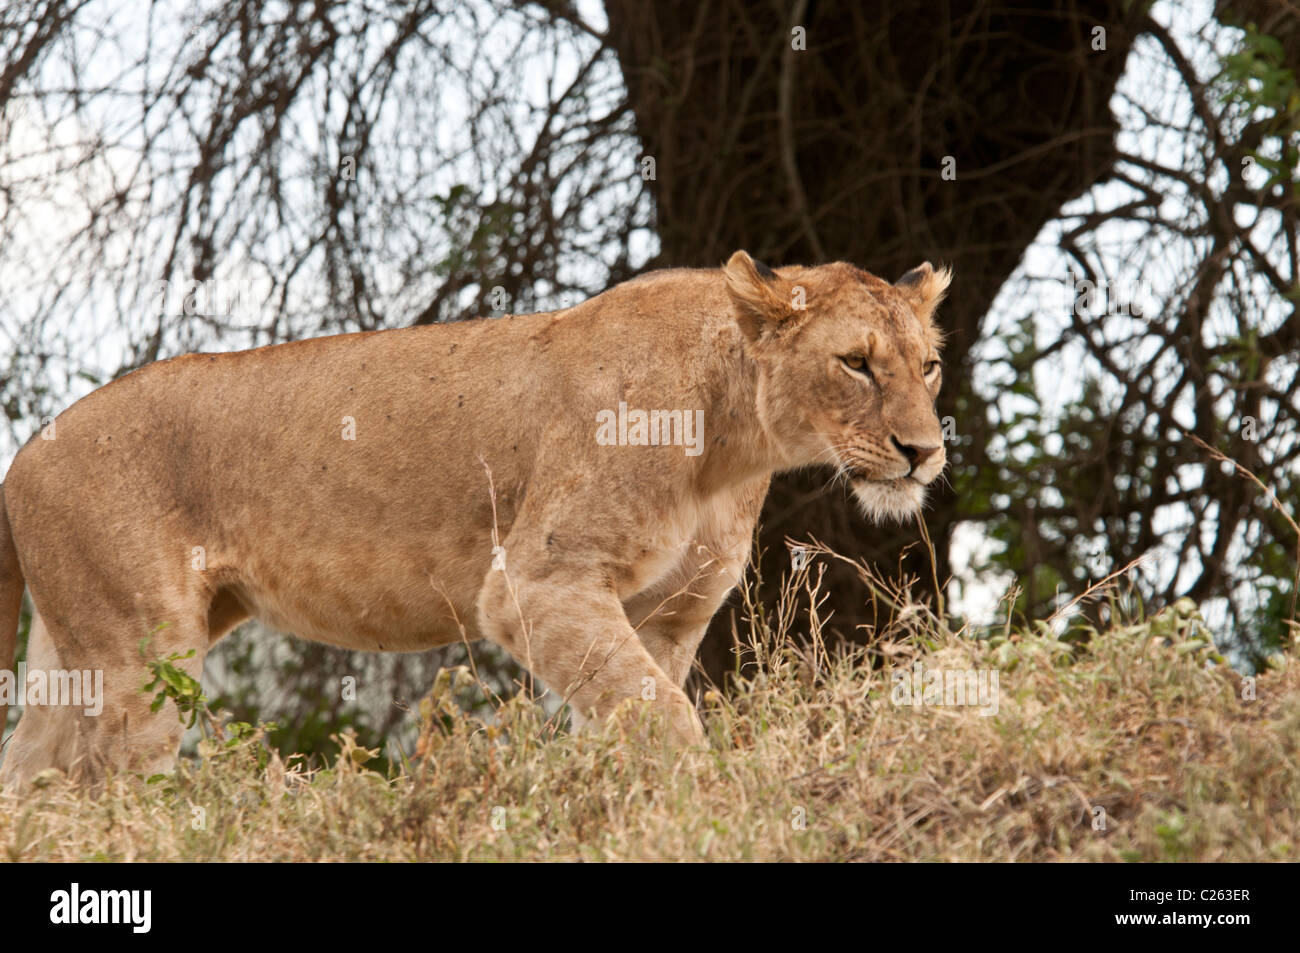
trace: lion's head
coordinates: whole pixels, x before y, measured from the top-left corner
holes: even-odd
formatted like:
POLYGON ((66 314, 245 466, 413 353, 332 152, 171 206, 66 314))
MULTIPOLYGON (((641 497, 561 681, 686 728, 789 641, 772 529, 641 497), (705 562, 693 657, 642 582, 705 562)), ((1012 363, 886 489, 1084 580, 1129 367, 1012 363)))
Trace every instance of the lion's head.
POLYGON ((947 462, 935 403, 941 381, 940 336, 932 317, 950 282, 951 271, 921 264, 892 285, 851 265, 836 263, 814 268, 790 267, 775 272, 738 250, 724 266, 727 284, 748 348, 758 366, 758 412, 764 430, 790 467, 820 463, 834 465, 850 482, 865 514, 875 519, 909 517, 921 509, 926 486, 939 476, 947 462))

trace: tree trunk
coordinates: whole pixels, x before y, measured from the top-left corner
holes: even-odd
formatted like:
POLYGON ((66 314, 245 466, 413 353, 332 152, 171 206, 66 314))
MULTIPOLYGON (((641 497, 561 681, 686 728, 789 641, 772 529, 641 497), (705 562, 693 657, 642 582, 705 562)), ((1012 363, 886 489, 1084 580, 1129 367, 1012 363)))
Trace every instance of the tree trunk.
MULTIPOLYGON (((964 474, 984 465, 985 406, 971 388, 970 356, 985 312, 1031 242, 1062 205, 1106 176, 1114 157, 1110 98, 1140 21, 1139 4, 1100 2, 869 4, 796 0, 786 3, 607 0, 610 42, 619 56, 646 156, 654 156, 660 254, 650 267, 716 265, 740 247, 771 265, 849 260, 892 281, 924 259, 953 264, 957 277, 939 319, 948 333, 940 417, 953 416, 957 439, 948 442, 952 485, 961 488, 964 474)), ((763 600, 769 602, 789 563, 784 538, 814 536, 846 555, 866 558, 893 576, 902 570, 929 581, 930 567, 914 526, 883 528, 866 524, 841 489, 827 489, 828 473, 807 472, 775 480, 761 528, 763 600)), ((870 605, 856 575, 841 565, 827 570, 833 631, 857 640, 869 635, 870 605)), ((937 550, 937 579, 947 579, 949 537, 964 513, 958 496, 948 486, 934 493, 926 518, 937 550)), ((706 671, 717 682, 732 665, 730 612, 715 619, 701 656, 706 671)))

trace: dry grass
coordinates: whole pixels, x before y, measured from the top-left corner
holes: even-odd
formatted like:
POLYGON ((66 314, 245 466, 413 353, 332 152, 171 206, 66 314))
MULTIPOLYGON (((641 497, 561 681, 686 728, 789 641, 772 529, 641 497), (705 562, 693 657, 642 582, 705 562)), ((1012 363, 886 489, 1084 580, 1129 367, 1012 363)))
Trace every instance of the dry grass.
POLYGON ((1300 670, 1293 653, 1254 682, 1255 700, 1243 699, 1244 681, 1219 660, 1192 606, 1183 603, 1152 618, 1095 635, 1085 647, 1060 640, 1044 624, 979 640, 950 632, 926 610, 893 592, 891 627, 872 655, 829 653, 817 637, 803 650, 788 636, 798 617, 817 633, 817 589, 804 571, 790 587, 791 603, 756 646, 761 674, 727 699, 711 693, 702 703, 711 749, 665 754, 633 711, 602 733, 557 733, 537 706, 521 697, 502 704, 490 724, 465 716, 455 699, 477 688, 469 670, 445 670, 422 706, 419 748, 393 777, 363 768, 368 755, 351 744, 331 769, 312 772, 282 762, 253 737, 209 755, 162 781, 119 779, 98 799, 78 792, 56 777, 23 798, 0 797, 0 844, 9 860, 291 861, 414 860, 941 860, 1228 861, 1293 859, 1300 836, 1300 670), (919 662, 927 669, 994 669, 999 677, 998 714, 985 717, 976 708, 892 705, 892 673, 919 662))

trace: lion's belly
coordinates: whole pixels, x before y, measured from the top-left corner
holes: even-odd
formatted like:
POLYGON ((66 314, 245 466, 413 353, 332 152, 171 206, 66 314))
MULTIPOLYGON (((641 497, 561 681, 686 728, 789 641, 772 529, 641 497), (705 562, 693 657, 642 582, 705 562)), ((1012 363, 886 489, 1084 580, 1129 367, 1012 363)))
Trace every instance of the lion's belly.
POLYGON ((390 621, 378 625, 363 612, 348 616, 342 606, 331 606, 328 599, 316 600, 312 605, 296 604, 295 600, 263 596, 255 600, 253 615, 269 627, 307 639, 342 648, 369 651, 417 652, 460 641, 461 634, 452 623, 436 624, 434 619, 414 617, 394 623, 390 621), (321 614, 332 609, 340 610, 330 622, 321 621, 321 614))
POLYGON ((319 558, 287 561, 266 572, 255 562, 237 574, 236 595, 250 615, 275 629, 342 648, 373 651, 420 651, 458 641, 478 639, 474 605, 482 574, 465 565, 455 566, 452 572, 423 569, 418 562, 400 566, 400 558, 365 562, 345 551, 331 553, 328 559, 319 558))

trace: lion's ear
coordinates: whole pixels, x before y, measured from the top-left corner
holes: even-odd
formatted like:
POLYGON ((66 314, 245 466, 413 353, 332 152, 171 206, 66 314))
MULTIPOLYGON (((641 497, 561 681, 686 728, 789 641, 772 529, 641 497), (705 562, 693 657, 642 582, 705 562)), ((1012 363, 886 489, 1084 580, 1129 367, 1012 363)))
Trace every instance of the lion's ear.
POLYGON ((794 316, 795 310, 789 285, 766 265, 753 259, 741 249, 733 254, 724 267, 727 287, 737 314, 737 321, 747 338, 755 341, 766 327, 778 325, 794 316))
POLYGON ((937 307, 943 301, 952 278, 952 272, 950 266, 935 270, 929 262, 923 262, 921 265, 909 271, 894 284, 909 297, 919 318, 926 323, 930 322, 937 307))

